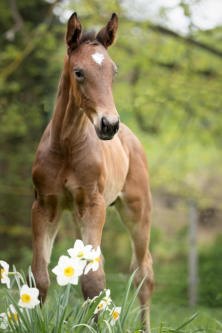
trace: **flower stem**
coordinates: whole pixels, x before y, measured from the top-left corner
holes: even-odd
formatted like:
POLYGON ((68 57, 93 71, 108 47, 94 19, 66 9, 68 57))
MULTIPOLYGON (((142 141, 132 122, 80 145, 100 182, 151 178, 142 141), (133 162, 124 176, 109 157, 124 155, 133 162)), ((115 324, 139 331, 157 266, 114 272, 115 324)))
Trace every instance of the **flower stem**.
POLYGON ((8 276, 13 275, 17 275, 19 277, 23 284, 25 284, 25 282, 22 276, 19 272, 8 272, 8 276))

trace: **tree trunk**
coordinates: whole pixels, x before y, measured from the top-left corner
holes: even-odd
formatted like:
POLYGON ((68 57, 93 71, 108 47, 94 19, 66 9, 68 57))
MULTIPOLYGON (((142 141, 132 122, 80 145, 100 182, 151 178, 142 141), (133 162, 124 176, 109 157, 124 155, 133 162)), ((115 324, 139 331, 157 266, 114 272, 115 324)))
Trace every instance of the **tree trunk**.
POLYGON ((197 246, 197 234, 198 218, 198 214, 196 204, 192 201, 190 201, 189 204, 189 302, 190 306, 195 306, 197 302, 198 274, 198 265, 197 246))

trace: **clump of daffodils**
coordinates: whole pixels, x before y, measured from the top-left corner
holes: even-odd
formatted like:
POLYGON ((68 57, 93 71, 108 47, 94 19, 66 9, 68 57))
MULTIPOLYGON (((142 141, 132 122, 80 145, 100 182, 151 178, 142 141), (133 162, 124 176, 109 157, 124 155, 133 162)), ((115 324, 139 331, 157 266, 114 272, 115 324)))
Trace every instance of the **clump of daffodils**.
POLYGON ((96 308, 94 313, 96 314, 97 313, 101 311, 103 311, 107 309, 108 307, 112 302, 110 295, 110 290, 108 289, 106 290, 105 291, 105 295, 99 303, 96 308))
POLYGON ((101 251, 99 245, 96 250, 92 248, 92 245, 84 245, 81 240, 76 240, 74 247, 67 250, 67 251, 70 256, 61 256, 59 260, 58 264, 52 271, 57 277, 57 281, 59 285, 63 286, 69 284, 74 284, 74 285, 78 284, 78 279, 80 275, 87 274, 90 270, 94 271, 98 270, 99 267, 101 251))
MULTIPOLYGON (((71 285, 77 285, 80 276, 89 273, 91 269, 94 272, 99 269, 101 255, 101 251, 99 246, 95 249, 90 245, 86 245, 80 240, 76 240, 73 247, 67 250, 69 256, 63 254, 59 259, 57 266, 52 269, 52 272, 57 276, 57 282, 60 286, 71 285)), ((10 280, 10 276, 17 276, 16 280, 19 290, 19 300, 9 306, 5 313, 0 313, 0 329, 9 332, 11 332, 10 328, 23 325, 22 320, 24 314, 26 313, 27 318, 32 318, 28 315, 30 311, 40 311, 35 309, 40 304, 39 297, 39 290, 34 287, 29 287, 25 282, 21 274, 16 271, 10 272, 8 263, 0 259, 0 279, 1 283, 6 285, 9 290, 11 285, 10 280), (20 280, 22 281, 22 285, 17 282, 20 280)), ((106 289, 91 300, 86 301, 91 309, 92 317, 99 314, 106 317, 110 323, 110 325, 114 325, 118 318, 121 312, 121 308, 113 306, 113 303, 111 298, 109 289, 106 289)))
POLYGON ((112 300, 110 296, 110 290, 108 289, 103 290, 98 297, 97 295, 91 302, 93 302, 100 297, 101 294, 105 292, 105 293, 104 297, 100 300, 94 312, 94 314, 100 314, 105 312, 109 314, 109 319, 111 327, 112 326, 115 324, 119 317, 121 312, 121 307, 117 307, 113 306, 113 304, 112 300))
MULTIPOLYGON (((9 264, 1 259, 0 261, 1 277, 0 279, 2 284, 6 284, 9 289, 10 289, 11 282, 10 280, 10 276, 16 276, 22 281, 23 285, 24 286, 19 286, 20 292, 20 296, 18 304, 17 304, 19 308, 19 312, 22 313, 22 308, 31 309, 32 309, 41 302, 39 300, 38 298, 39 294, 39 290, 36 288, 31 288, 27 286, 29 285, 24 284, 24 281, 22 275, 18 272, 13 271, 9 271, 9 264)), ((6 312, 0 313, 0 329, 7 330, 11 327, 19 324, 19 315, 15 308, 13 304, 11 304, 7 310, 6 312)))
MULTIPOLYGON (((66 256, 60 256, 58 264, 52 271, 57 277, 57 281, 59 285, 63 286, 69 284, 78 284, 78 278, 83 274, 89 274, 90 270, 94 271, 98 270, 101 258, 101 251, 99 246, 95 249, 90 245, 86 245, 80 240, 76 240, 73 247, 67 250, 70 257, 66 256)), ((93 298, 90 302, 92 305, 99 298, 100 300, 95 309, 94 314, 100 314, 105 312, 109 312, 110 324, 114 325, 116 321, 117 321, 121 312, 121 307, 113 307, 113 303, 110 294, 110 290, 106 289, 97 296, 93 298), (101 300, 100 297, 103 292, 105 292, 105 295, 101 300)))
POLYGON ((18 323, 19 317, 17 313, 17 312, 12 304, 11 304, 8 309, 6 313, 1 313, 0 316, 0 328, 3 329, 3 330, 8 328, 9 322, 14 325, 18 323))

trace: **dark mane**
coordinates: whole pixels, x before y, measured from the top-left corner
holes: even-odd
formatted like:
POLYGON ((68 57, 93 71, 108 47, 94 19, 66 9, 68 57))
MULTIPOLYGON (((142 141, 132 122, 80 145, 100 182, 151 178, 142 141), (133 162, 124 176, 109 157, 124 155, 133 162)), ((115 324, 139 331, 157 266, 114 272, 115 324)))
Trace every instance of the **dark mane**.
POLYGON ((81 44, 83 43, 90 42, 94 42, 99 44, 99 43, 96 39, 96 34, 94 30, 90 30, 92 31, 83 31, 81 38, 79 43, 81 44))

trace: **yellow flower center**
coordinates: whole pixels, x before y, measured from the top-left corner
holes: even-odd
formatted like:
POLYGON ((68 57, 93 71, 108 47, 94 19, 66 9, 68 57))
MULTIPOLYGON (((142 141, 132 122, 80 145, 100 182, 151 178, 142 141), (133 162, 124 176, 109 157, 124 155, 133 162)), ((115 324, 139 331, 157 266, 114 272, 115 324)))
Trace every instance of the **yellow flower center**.
MULTIPOLYGON (((16 322, 18 321, 18 316, 15 312, 13 315, 16 322)), ((12 316, 9 314, 8 313, 8 317, 11 323, 12 322, 13 322, 12 316)))
POLYGON ((102 303, 98 305, 98 307, 100 310, 103 306, 103 303, 102 303))
POLYGON ((67 266, 64 270, 64 275, 68 277, 70 277, 74 275, 74 268, 70 266, 68 268, 67 266))
POLYGON ((1 269, 1 279, 5 278, 3 276, 3 275, 5 272, 5 270, 3 269, 1 269))
POLYGON ((84 256, 84 252, 83 251, 79 251, 78 254, 79 259, 80 258, 84 256))
POLYGON ((100 262, 100 257, 97 257, 95 260, 95 261, 100 262))
POLYGON ((31 300, 31 296, 28 294, 22 294, 21 297, 22 302, 25 303, 29 303, 31 300))
POLYGON ((118 312, 114 311, 113 314, 113 319, 116 320, 118 318, 119 314, 118 312))

